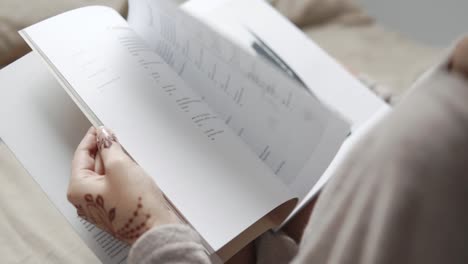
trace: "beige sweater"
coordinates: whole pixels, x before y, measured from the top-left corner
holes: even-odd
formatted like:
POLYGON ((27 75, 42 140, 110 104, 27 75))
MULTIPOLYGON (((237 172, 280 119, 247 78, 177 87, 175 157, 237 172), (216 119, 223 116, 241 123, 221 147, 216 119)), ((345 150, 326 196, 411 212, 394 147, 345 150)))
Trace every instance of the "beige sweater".
MULTIPOLYGON (((298 249, 291 239, 281 234, 268 233, 261 237, 257 244, 257 263, 377 263, 381 264, 406 263, 468 263, 468 211, 465 204, 468 194, 468 81, 456 75, 445 72, 445 68, 441 68, 428 81, 419 84, 371 134, 360 142, 341 169, 324 189, 317 203, 298 249)), ((204 254, 197 234, 186 226, 177 225, 161 227, 149 232, 137 241, 130 252, 129 263, 209 263, 208 257, 204 254)))

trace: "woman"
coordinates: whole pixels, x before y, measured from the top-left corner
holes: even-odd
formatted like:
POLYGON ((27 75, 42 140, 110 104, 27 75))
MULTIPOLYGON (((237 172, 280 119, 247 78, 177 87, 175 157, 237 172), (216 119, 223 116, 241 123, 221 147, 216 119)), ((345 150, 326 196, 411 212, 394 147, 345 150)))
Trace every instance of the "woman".
MULTIPOLYGON (((285 233, 267 233, 256 241, 256 263, 468 263, 468 212, 463 204, 468 195, 468 37, 458 44, 450 61, 443 70, 442 77, 454 80, 451 85, 434 79, 410 93, 378 127, 357 145, 342 168, 322 191, 300 242, 285 233)), ((128 263, 209 263, 197 233, 179 222, 177 217, 167 206, 160 190, 148 175, 125 154, 112 132, 104 128, 91 128, 76 150, 67 198, 77 207, 78 214, 122 240, 132 244, 128 263), (104 208, 105 203, 109 211, 97 210, 89 211, 87 205, 104 208), (132 232, 125 231, 129 224, 134 227, 132 232)), ((307 210, 292 223, 297 226, 287 229, 293 236, 308 219, 307 210)))

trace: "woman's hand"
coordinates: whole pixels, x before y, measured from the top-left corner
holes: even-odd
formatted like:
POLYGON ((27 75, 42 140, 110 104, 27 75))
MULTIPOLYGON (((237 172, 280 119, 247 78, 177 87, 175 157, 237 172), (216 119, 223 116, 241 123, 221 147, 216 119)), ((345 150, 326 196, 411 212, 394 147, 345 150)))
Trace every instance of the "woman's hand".
POLYGON ((79 216, 96 225, 121 240, 131 244, 147 230, 160 225, 180 222, 168 205, 161 191, 151 178, 124 152, 113 133, 102 127, 96 130, 93 126, 87 133, 76 150, 72 164, 72 175, 68 190, 68 199, 76 208, 79 216))

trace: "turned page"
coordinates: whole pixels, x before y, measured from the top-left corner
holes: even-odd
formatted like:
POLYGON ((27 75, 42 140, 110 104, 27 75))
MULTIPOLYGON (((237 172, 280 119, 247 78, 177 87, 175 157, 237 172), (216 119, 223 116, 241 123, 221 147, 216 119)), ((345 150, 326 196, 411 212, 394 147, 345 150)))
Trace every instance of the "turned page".
POLYGON ((202 236, 213 250, 218 250, 259 219, 276 207, 293 198, 287 189, 243 142, 216 116, 199 96, 181 80, 173 70, 129 28, 125 20, 111 9, 103 7, 89 7, 71 11, 39 23, 22 31, 22 35, 50 66, 60 82, 84 110, 93 112, 92 117, 114 130, 122 144, 131 155, 155 180, 168 198, 187 220, 202 236))
MULTIPOLYGON (((236 44, 238 40, 228 38, 226 30, 222 32, 182 11, 168 0, 130 0, 128 23, 177 73, 199 93, 215 112, 252 150, 297 197, 302 198, 311 190, 330 163, 349 131, 349 125, 343 118, 326 107, 311 93, 270 64, 251 54, 236 44)), ((237 24, 227 19, 220 22, 237 24)))

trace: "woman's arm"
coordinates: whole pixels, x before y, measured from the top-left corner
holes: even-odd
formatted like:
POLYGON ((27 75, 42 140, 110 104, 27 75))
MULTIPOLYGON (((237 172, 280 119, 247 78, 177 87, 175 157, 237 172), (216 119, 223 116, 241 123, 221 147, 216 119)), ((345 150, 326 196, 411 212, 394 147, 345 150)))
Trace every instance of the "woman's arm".
POLYGON ((133 245, 129 258, 129 263, 210 263, 209 258, 205 253, 198 234, 187 226, 182 224, 170 208, 159 188, 140 166, 135 163, 123 150, 114 134, 106 128, 102 127, 98 129, 90 128, 76 150, 72 164, 72 175, 68 190, 68 199, 76 207, 78 215, 121 240, 133 245))

